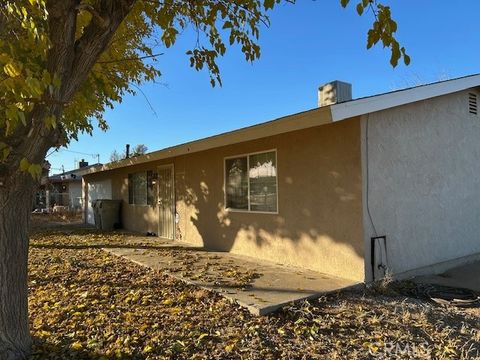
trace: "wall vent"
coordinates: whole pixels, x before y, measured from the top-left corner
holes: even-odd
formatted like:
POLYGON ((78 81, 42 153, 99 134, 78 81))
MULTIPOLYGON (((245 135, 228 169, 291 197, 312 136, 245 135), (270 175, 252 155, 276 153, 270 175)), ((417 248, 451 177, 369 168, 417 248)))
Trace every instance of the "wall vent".
POLYGON ((469 93, 469 99, 468 97, 469 107, 469 113, 475 115, 479 114, 478 113, 477 94, 473 93, 469 93))

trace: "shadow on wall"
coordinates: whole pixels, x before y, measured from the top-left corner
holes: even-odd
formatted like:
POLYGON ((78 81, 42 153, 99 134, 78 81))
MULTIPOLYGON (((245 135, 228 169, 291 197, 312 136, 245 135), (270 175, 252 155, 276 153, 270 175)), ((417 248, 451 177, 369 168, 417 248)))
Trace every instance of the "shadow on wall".
POLYGON ((339 157, 333 153, 317 154, 313 162, 310 156, 312 151, 307 147, 301 146, 295 149, 295 156, 284 156, 284 152, 278 148, 279 167, 278 172, 279 214, 235 212, 224 210, 223 157, 213 155, 179 160, 185 164, 184 169, 176 170, 176 178, 177 210, 181 218, 177 228, 177 240, 202 244, 205 248, 238 253, 263 258, 281 263, 301 266, 329 273, 336 273, 353 278, 363 278, 363 261, 364 251, 362 217, 360 154, 339 157), (213 157, 216 165, 211 166, 213 157))
MULTIPOLYGON (((214 248, 225 251, 229 251, 234 247, 235 239, 243 234, 248 240, 253 241, 260 247, 269 243, 276 238, 286 239, 297 242, 306 237, 310 240, 318 241, 322 238, 343 242, 353 248, 359 256, 363 256, 363 241, 354 241, 346 240, 353 226, 357 228, 359 224, 349 223, 345 218, 336 220, 336 224, 332 224, 332 219, 337 213, 341 217, 341 211, 347 209, 352 212, 352 217, 360 213, 357 205, 350 206, 350 202, 362 201, 355 194, 341 187, 334 188, 339 203, 330 208, 326 203, 317 203, 312 194, 312 200, 298 207, 295 206, 296 201, 286 205, 290 207, 286 212, 294 216, 293 220, 287 221, 285 215, 228 211, 222 201, 214 205, 209 203, 208 186, 206 182, 201 181, 198 187, 186 187, 177 190, 177 194, 186 194, 177 196, 177 208, 187 209, 188 219, 196 228, 206 248, 214 248), (222 235, 222 242, 215 239, 218 234, 222 235), (334 229, 334 225, 340 225, 334 229), (328 228, 330 232, 326 232, 328 228)), ((286 187, 295 187, 295 182, 288 176, 285 180, 286 187)), ((189 241, 182 232, 181 226, 177 226, 177 231, 181 231, 178 240, 189 241)), ((337 178, 341 175, 332 171, 332 177, 337 178)), ((146 214, 144 218, 149 218, 146 214)))

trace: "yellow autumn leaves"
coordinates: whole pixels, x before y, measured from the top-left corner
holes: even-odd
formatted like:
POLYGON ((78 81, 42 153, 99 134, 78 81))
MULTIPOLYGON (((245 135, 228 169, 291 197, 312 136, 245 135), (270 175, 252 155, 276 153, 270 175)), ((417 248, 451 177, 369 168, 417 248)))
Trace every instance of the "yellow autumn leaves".
POLYGON ((454 359, 480 356, 479 315, 441 309, 396 296, 355 293, 326 296, 320 300, 293 305, 267 317, 254 317, 244 310, 213 293, 183 283, 161 273, 144 268, 102 251, 99 245, 132 246, 121 233, 108 234, 69 227, 46 230, 32 234, 29 273, 29 299, 31 330, 35 340, 32 359, 174 359, 251 358, 262 359, 369 358, 369 353, 384 354, 387 344, 397 340, 404 350, 406 345, 431 352, 437 359, 454 359))
POLYGON ((14 64, 16 63, 10 62, 6 64, 5 64, 3 68, 4 72, 10 77, 15 77, 20 76, 21 72, 21 71, 17 65, 14 64))

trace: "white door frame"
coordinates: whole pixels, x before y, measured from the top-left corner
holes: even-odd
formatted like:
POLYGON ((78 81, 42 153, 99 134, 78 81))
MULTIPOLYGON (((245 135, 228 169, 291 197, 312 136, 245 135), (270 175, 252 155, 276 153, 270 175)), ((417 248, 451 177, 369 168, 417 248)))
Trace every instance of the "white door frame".
MULTIPOLYGON (((175 240, 176 234, 176 229, 175 216, 176 212, 175 191, 175 180, 174 163, 169 164, 161 165, 157 167, 157 175, 161 169, 171 169, 171 182, 172 196, 171 201, 172 207, 171 205, 172 215, 172 239, 168 240, 175 240)), ((157 216, 158 220, 158 236, 163 238, 161 235, 161 230, 160 207, 160 201, 159 197, 160 193, 160 178, 158 175, 157 180, 157 206, 158 212, 157 216)))

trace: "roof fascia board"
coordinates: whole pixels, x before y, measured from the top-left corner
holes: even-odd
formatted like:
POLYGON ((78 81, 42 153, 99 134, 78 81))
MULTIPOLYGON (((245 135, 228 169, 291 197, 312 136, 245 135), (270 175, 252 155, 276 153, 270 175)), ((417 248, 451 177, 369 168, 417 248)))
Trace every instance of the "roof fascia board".
POLYGON ((96 167, 89 169, 84 175, 116 169, 174 157, 207 150, 224 146, 281 134, 284 133, 327 124, 332 122, 330 106, 326 106, 291 115, 264 123, 194 141, 164 149, 143 155, 96 167))
POLYGON ((336 104, 331 106, 332 120, 334 122, 370 113, 379 111, 398 106, 448 94, 480 86, 480 75, 468 77, 421 86, 418 87, 356 100, 344 103, 336 104))

